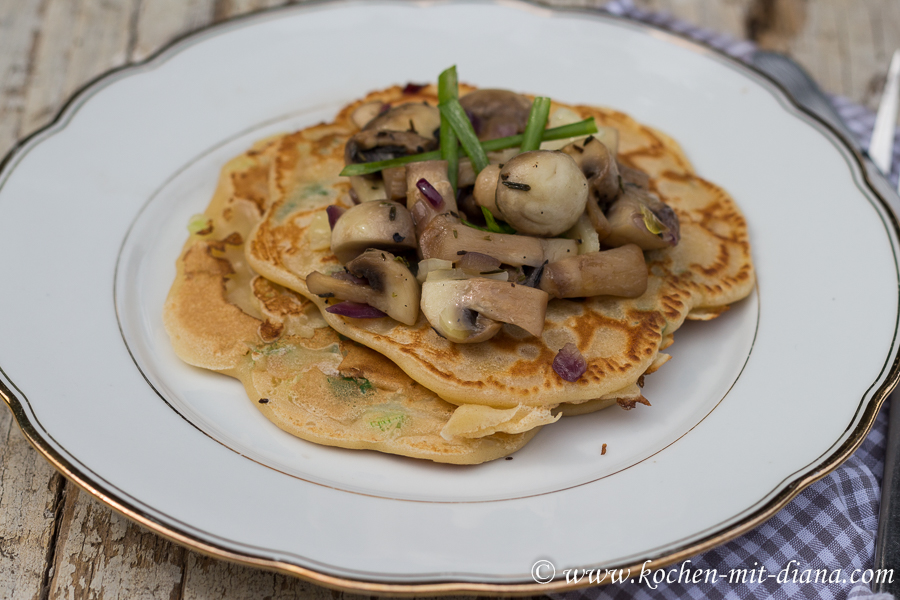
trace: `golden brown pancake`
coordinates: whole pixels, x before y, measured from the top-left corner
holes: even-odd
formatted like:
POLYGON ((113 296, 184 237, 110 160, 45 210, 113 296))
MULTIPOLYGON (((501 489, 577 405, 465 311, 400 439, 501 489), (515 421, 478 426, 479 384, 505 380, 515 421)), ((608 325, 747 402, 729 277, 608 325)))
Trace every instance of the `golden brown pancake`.
POLYGON ((314 303, 253 273, 244 257, 244 240, 270 205, 270 170, 280 147, 279 138, 262 142, 224 166, 216 193, 204 214, 192 218, 191 234, 177 263, 177 275, 166 302, 163 320, 177 354, 188 363, 240 379, 253 403, 278 427, 308 441, 346 448, 367 449, 447 463, 475 464, 505 456, 524 446, 538 430, 512 434, 500 432, 474 439, 445 439, 440 435, 456 408, 414 381, 383 356, 342 336, 327 326, 314 303))
MULTIPOLYGON (((564 403, 577 404, 593 401, 584 410, 600 408, 620 396, 627 404, 645 400, 633 391, 641 376, 658 368, 667 357, 659 353, 686 318, 711 319, 750 293, 755 281, 745 220, 730 196, 719 187, 697 176, 683 152, 670 137, 642 125, 620 112, 583 106, 569 107, 585 117, 594 116, 599 124, 619 129, 619 161, 649 173, 651 189, 676 211, 681 223, 681 242, 673 248, 646 253, 651 276, 646 294, 634 299, 596 297, 583 300, 551 300, 543 333, 539 339, 508 325, 491 340, 475 344, 455 344, 437 335, 421 314, 413 327, 389 319, 352 319, 323 312, 330 301, 310 294, 304 280, 311 271, 331 272, 341 266, 329 249, 316 249, 310 234, 311 226, 330 203, 352 207, 348 181, 338 175, 344 165, 343 150, 345 141, 359 129, 349 117, 361 103, 379 100, 394 105, 406 102, 437 102, 433 85, 413 94, 404 94, 399 86, 376 92, 342 110, 333 123, 313 127, 281 138, 275 147, 271 180, 272 204, 247 243, 247 258, 254 269, 265 277, 314 301, 330 326, 338 332, 388 357, 413 379, 453 404, 484 406, 480 422, 473 416, 469 425, 451 430, 475 433, 508 415, 513 421, 551 422, 550 409, 564 403), (587 372, 575 382, 565 381, 553 371, 552 362, 559 350, 573 341, 588 363, 587 372), (502 412, 528 406, 529 411, 502 412)), ((478 412, 468 405, 460 415, 478 412)), ((460 94, 471 89, 461 85, 460 94)))

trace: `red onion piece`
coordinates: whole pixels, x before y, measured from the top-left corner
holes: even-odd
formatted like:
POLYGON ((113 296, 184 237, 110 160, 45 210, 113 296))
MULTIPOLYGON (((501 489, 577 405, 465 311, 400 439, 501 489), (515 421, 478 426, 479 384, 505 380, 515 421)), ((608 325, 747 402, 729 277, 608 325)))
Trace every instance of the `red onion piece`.
POLYGON ((481 273, 498 270, 502 262, 501 261, 489 255, 477 252, 467 252, 459 261, 457 266, 461 269, 475 271, 481 273))
POLYGON ((348 301, 344 301, 327 307, 326 312, 352 318, 379 318, 387 316, 385 313, 377 309, 366 304, 362 304, 348 301))
POLYGON ((576 346, 570 342, 563 347, 554 359, 552 366, 554 371, 563 379, 570 382, 575 382, 586 372, 587 366, 586 361, 576 346))
POLYGON ((410 82, 403 88, 402 92, 404 95, 408 95, 415 94, 425 88, 427 84, 418 84, 410 82))
POLYGON ((332 230, 340 217, 346 210, 336 205, 329 205, 326 209, 330 226, 332 230))
POLYGON ((347 281, 354 284, 364 285, 368 285, 368 281, 362 278, 357 277, 347 271, 337 271, 333 273, 330 276, 336 279, 347 281))
POLYGON ((417 188, 435 209, 442 209, 444 202, 444 198, 426 179, 422 178, 417 181, 416 186, 417 188))

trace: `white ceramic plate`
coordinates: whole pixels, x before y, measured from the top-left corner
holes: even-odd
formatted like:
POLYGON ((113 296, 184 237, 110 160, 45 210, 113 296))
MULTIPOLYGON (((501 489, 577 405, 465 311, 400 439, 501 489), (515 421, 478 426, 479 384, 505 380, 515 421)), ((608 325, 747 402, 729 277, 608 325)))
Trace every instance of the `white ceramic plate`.
POLYGON ((897 226, 880 199, 868 188, 856 157, 822 124, 795 107, 767 79, 708 49, 639 24, 588 12, 553 12, 523 4, 334 2, 272 12, 198 33, 144 64, 109 75, 80 93, 53 124, 10 154, 0 175, 0 358, 2 392, 27 436, 55 466, 101 500, 162 534, 219 556, 297 574, 325 584, 357 590, 523 592, 566 587, 562 578, 540 587, 530 575, 536 560, 550 560, 557 569, 633 566, 651 558, 657 567, 723 542, 762 521, 857 448, 896 378, 898 306, 897 226), (681 143, 701 175, 727 188, 747 215, 759 279, 755 294, 712 323, 689 323, 676 335, 672 362, 647 380, 652 409, 610 410, 548 426, 512 460, 462 468, 312 445, 283 433, 263 418, 234 380, 187 367, 172 354, 160 317, 189 216, 205 208, 222 164, 264 135, 329 120, 340 107, 367 92, 394 83, 428 81, 453 63, 466 82, 551 95, 565 102, 610 105, 668 133, 681 143))

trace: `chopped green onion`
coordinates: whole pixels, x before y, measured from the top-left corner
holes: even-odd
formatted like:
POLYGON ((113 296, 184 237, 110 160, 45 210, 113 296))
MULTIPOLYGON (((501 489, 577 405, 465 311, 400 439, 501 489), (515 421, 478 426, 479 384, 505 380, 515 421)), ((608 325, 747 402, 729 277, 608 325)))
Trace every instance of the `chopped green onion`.
POLYGON ((498 233, 515 233, 515 231, 512 227, 505 223, 501 224, 497 222, 491 211, 487 208, 482 206, 481 209, 485 219, 488 231, 498 233))
MULTIPOLYGON (((405 156, 387 160, 347 165, 341 172, 340 176, 354 176, 375 173, 387 168, 405 165, 414 162, 442 159, 440 151, 433 151, 425 153, 405 156)), ((575 123, 544 130, 542 141, 558 140, 573 137, 579 137, 599 132, 593 117, 591 117, 582 121, 575 123)), ((524 135, 520 134, 486 141, 479 144, 485 153, 520 146, 524 135)))
MULTIPOLYGON (((448 178, 454 193, 457 189, 458 169, 459 162, 458 139, 449 121, 442 113, 440 128, 440 147, 441 159, 448 162, 448 178)), ((441 104, 458 99, 458 83, 456 67, 452 66, 441 73, 438 79, 438 99, 441 104)))
POLYGON ((438 107, 441 113, 441 117, 450 123, 463 148, 471 161, 476 175, 489 164, 486 154, 480 143, 468 118, 458 99, 452 99, 447 102, 440 103, 438 107))
POLYGON ((540 146, 542 138, 542 134, 546 126, 550 108, 550 98, 544 97, 536 97, 533 102, 523 136, 521 147, 522 152, 537 150, 540 146))

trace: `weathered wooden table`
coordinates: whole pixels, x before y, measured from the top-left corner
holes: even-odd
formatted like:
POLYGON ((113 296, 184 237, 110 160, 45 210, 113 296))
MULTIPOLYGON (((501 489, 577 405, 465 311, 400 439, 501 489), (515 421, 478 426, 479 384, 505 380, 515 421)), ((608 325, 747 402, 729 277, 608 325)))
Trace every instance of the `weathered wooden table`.
MULTIPOLYGON (((2 410, 0 422, 0 598, 174 598, 336 598, 342 594, 288 577, 209 558, 174 544, 116 514, 66 481, 27 444, 8 411, 2 410)), ((20 139, 49 122, 73 92, 107 70, 147 57, 175 38, 209 24, 268 7, 293 3, 282 0, 0 0, 0 157, 20 139)), ((900 2, 893 0, 633 0, 641 8, 667 11, 689 22, 738 37, 752 39, 764 47, 787 52, 806 66, 826 90, 874 108, 891 53, 900 46, 900 2)), ((602 6, 604 0, 543 0, 547 5, 602 6)))

